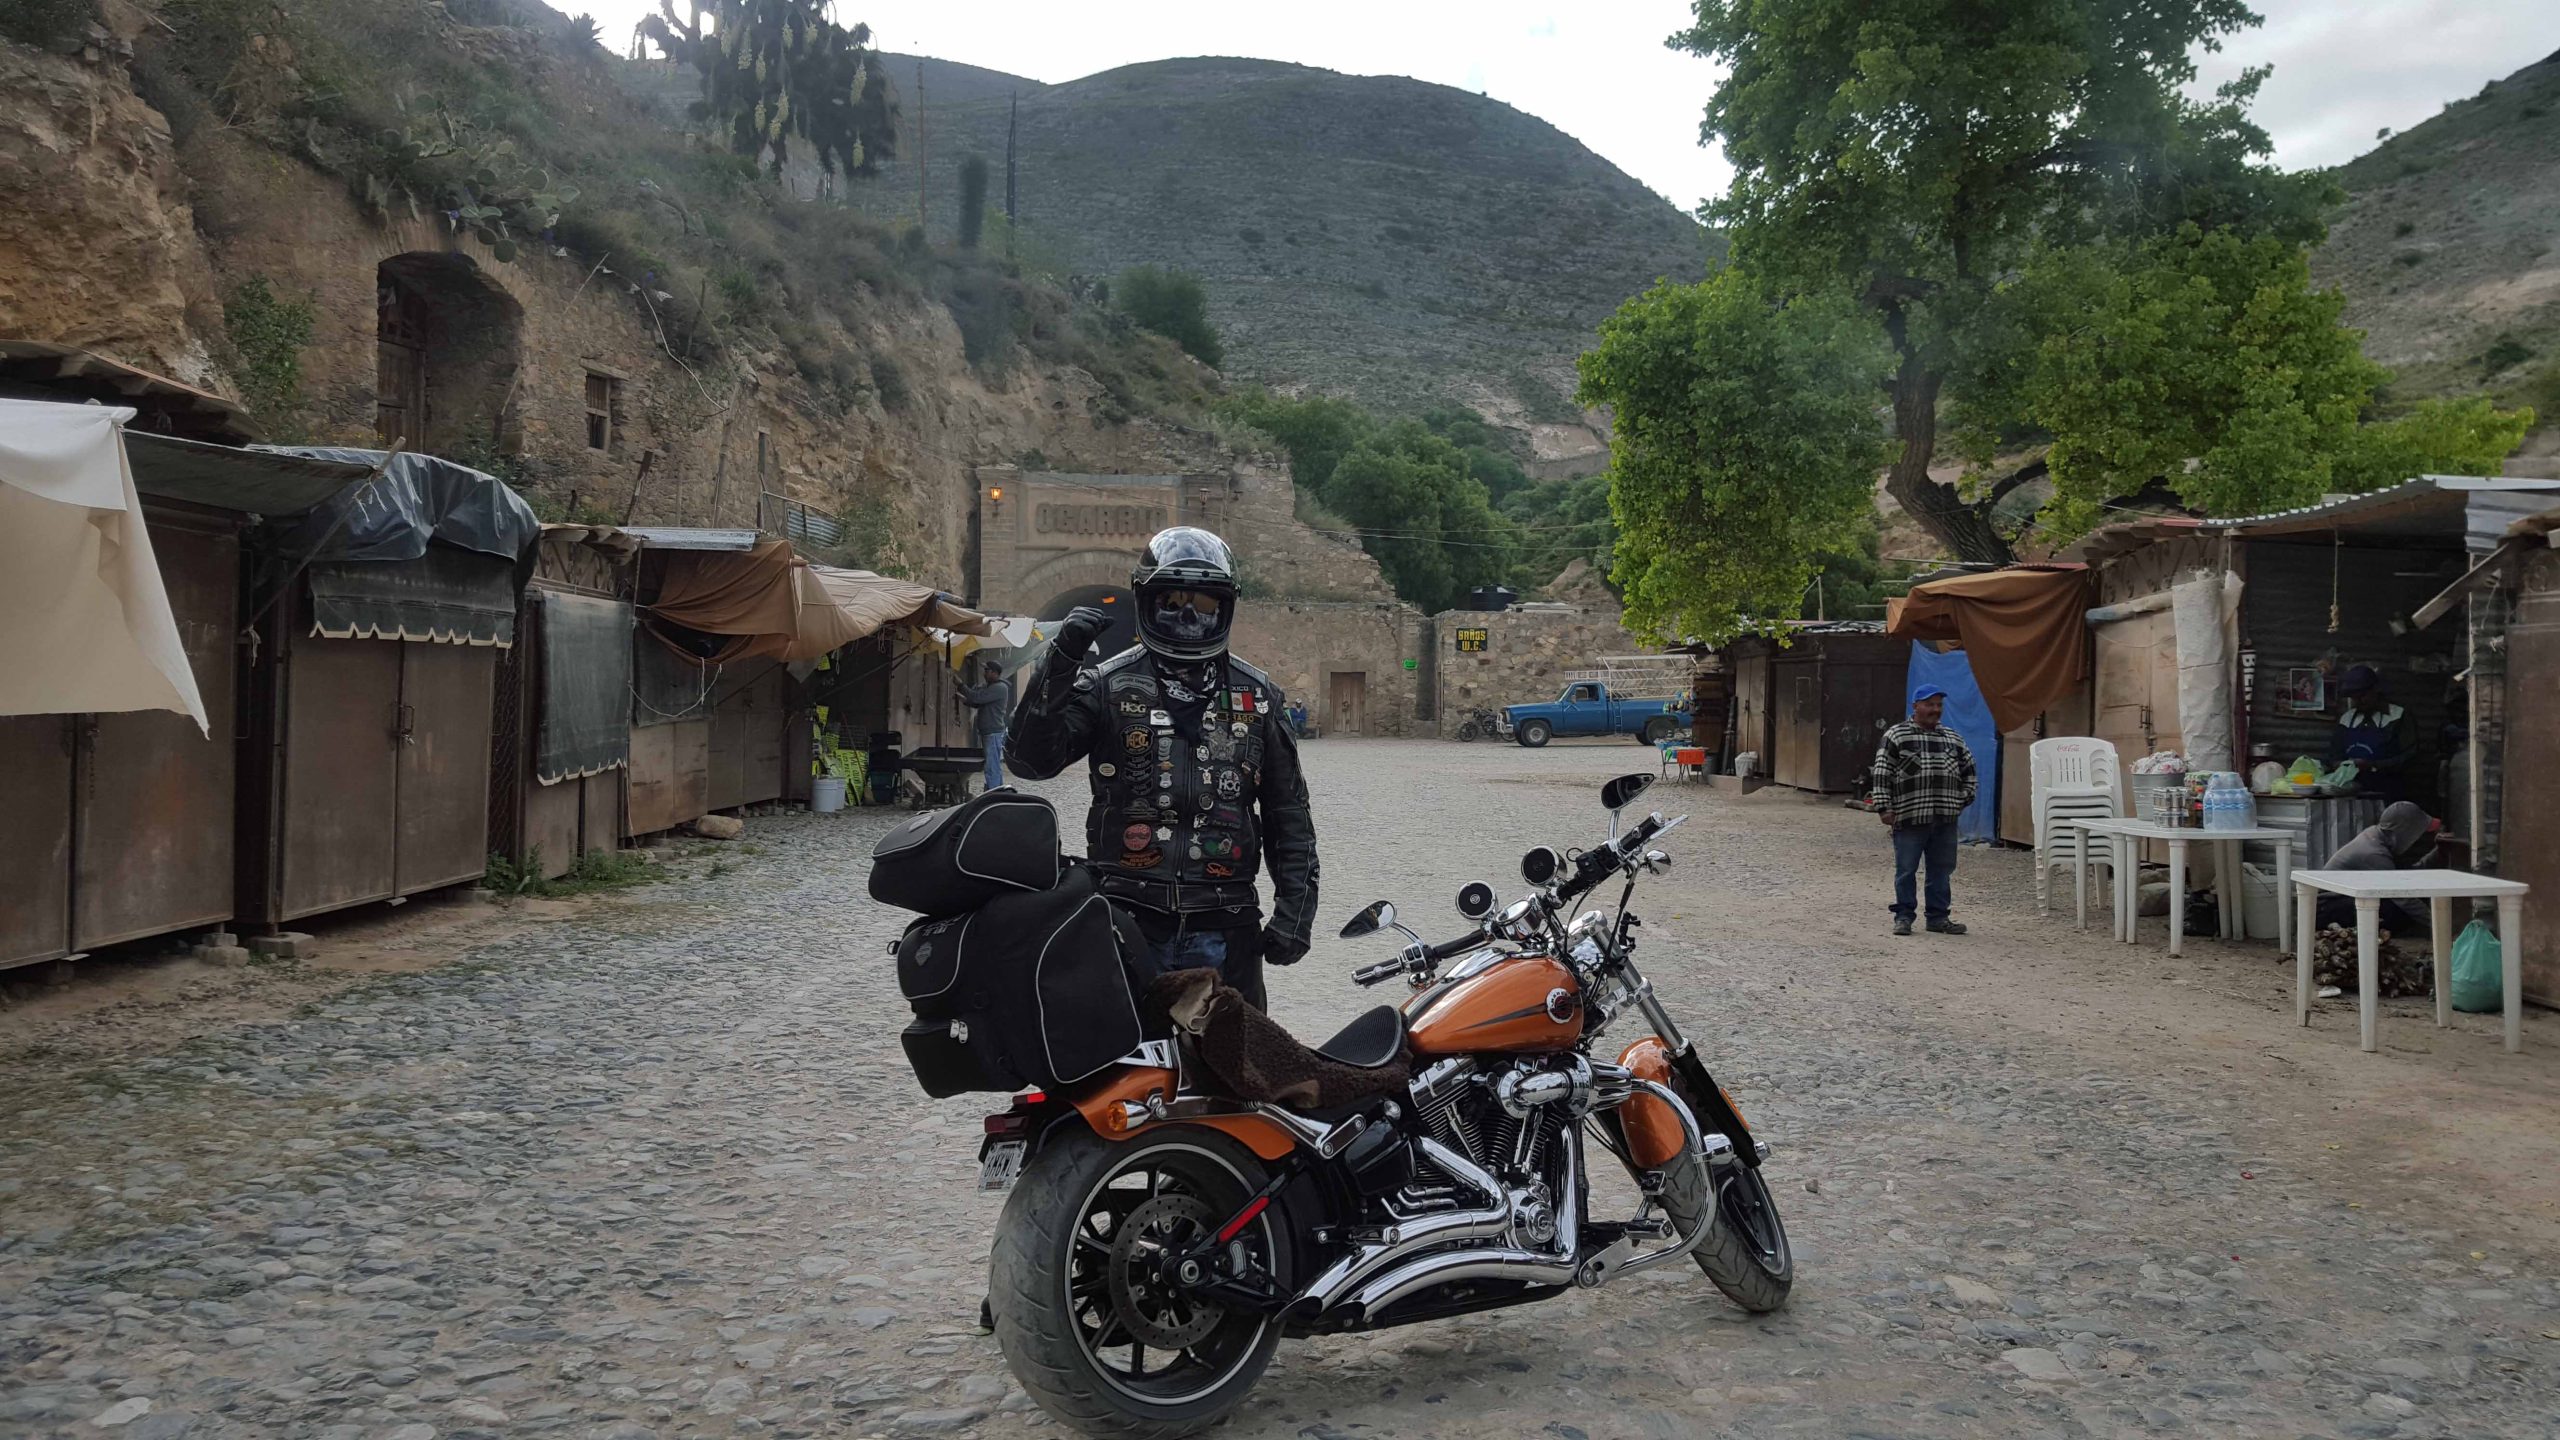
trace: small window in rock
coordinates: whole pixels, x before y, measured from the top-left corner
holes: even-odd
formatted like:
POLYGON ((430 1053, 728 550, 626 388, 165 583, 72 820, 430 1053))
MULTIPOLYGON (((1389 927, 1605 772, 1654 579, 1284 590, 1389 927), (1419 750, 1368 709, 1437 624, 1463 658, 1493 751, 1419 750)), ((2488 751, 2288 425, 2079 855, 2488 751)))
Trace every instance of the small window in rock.
POLYGON ((588 449, 608 452, 613 446, 614 417, 618 407, 619 379, 589 371, 585 383, 585 401, 588 449))

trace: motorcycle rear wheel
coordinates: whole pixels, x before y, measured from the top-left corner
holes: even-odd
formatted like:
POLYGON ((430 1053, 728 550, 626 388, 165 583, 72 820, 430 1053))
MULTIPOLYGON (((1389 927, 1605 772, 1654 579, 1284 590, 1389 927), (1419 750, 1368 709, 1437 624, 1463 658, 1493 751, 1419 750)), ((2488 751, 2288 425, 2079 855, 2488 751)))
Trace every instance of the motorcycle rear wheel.
MULTIPOLYGON (((1016 1379, 1045 1410, 1085 1434, 1121 1440, 1176 1440, 1210 1426, 1237 1408, 1258 1381, 1281 1337, 1277 1317, 1223 1311, 1166 1290, 1137 1260, 1137 1251, 1184 1245, 1237 1211, 1268 1179, 1253 1155, 1215 1132, 1176 1126, 1125 1142, 1110 1142, 1077 1125, 1052 1138, 1026 1170, 1005 1205, 991 1263, 989 1295, 998 1342, 1016 1379), (1158 1338, 1151 1350, 1140 1330, 1158 1338)), ((1237 1237, 1283 1285, 1289 1278, 1286 1231, 1268 1210, 1237 1237)))

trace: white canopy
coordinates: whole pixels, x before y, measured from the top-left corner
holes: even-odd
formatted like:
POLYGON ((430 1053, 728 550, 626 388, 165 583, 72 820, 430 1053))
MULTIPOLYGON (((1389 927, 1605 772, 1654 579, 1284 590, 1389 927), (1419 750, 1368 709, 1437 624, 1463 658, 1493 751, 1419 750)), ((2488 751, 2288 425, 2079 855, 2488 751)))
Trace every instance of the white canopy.
POLYGON ((209 735, 204 708, 167 599, 124 448, 121 426, 137 413, 131 408, 0 399, 0 715, 167 710, 188 714, 209 735))

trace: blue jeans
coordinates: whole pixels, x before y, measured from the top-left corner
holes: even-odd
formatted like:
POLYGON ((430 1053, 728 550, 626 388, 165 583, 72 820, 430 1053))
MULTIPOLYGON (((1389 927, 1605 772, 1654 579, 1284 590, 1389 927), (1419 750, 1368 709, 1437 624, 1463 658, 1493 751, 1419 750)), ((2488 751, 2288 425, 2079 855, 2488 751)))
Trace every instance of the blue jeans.
POLYGON ((1005 783, 1003 765, 1003 754, 1006 731, 996 731, 980 738, 984 749, 984 788, 990 790, 1000 787, 1005 783))
POLYGON ((1267 1009, 1267 994, 1262 973, 1260 948, 1253 929, 1190 928, 1179 918, 1140 912, 1140 927, 1147 940, 1145 963, 1152 976, 1184 969, 1206 967, 1218 969, 1224 982, 1239 991, 1254 1007, 1267 1009), (1240 937, 1244 944, 1231 943, 1231 937, 1240 937))
POLYGON ((1910 920, 1919 911, 1915 901, 1916 884, 1924 859, 1926 863, 1926 917, 1932 924, 1949 919, 1951 904, 1951 881, 1958 857, 1959 822, 1951 819, 1933 824, 1895 827, 1892 833, 1895 853, 1895 900, 1891 911, 1897 919, 1910 920))

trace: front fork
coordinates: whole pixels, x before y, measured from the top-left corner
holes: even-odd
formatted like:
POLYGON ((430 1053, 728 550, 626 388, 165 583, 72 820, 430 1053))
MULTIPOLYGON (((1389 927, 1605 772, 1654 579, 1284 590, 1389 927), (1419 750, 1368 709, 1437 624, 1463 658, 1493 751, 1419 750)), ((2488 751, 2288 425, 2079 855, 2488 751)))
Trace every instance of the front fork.
POLYGON ((1747 1122, 1709 1072, 1700 1056, 1661 1003, 1650 982, 1642 976, 1630 953, 1619 961, 1639 1009, 1670 1052, 1674 1075, 1681 1081, 1694 1116, 1703 1131, 1723 1134, 1732 1141, 1732 1155, 1755 1170, 1763 1162, 1762 1147, 1752 1135, 1747 1122))

